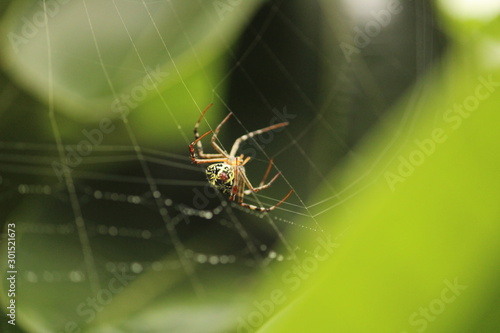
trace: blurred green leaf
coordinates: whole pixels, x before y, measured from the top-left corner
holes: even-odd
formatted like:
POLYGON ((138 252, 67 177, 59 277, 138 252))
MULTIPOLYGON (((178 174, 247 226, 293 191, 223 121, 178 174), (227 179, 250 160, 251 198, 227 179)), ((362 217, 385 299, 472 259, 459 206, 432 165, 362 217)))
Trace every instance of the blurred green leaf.
MULTIPOLYGON (((283 311, 273 316, 259 332, 490 332, 499 327, 498 311, 499 303, 497 282, 494 277, 499 276, 500 194, 500 157, 498 153, 500 113, 500 68, 485 60, 487 55, 481 47, 483 40, 477 40, 475 49, 453 47, 445 59, 443 68, 436 68, 432 74, 415 86, 413 91, 371 135, 365 139, 358 156, 366 156, 364 160, 348 163, 342 168, 331 173, 331 183, 341 183, 339 196, 314 207, 317 221, 340 247, 324 262, 312 256, 299 259, 298 267, 311 267, 312 260, 319 268, 300 281, 301 295, 290 301, 283 311), (414 117, 415 121, 403 122, 406 116, 414 117)), ((318 245, 317 239, 310 239, 303 244, 313 248, 318 245)), ((329 191, 317 193, 315 202, 327 196, 329 191)), ((290 293, 289 284, 279 287, 290 293)))
MULTIPOLYGON (((21 1, 14 1, 2 20, 1 48, 5 67, 17 82, 43 101, 47 101, 50 76, 53 84, 56 110, 67 116, 80 122, 97 122, 104 118, 117 118, 135 112, 140 106, 143 111, 145 102, 156 108, 149 112, 141 112, 140 119, 148 115, 147 123, 153 123, 160 112, 167 125, 162 131, 146 132, 155 139, 165 139, 164 134, 177 133, 177 126, 192 126, 193 114, 200 114, 196 107, 203 108, 210 102, 213 87, 221 81, 224 71, 213 71, 215 61, 221 62, 233 41, 262 1, 253 1, 220 8, 214 2, 182 1, 155 2, 145 1, 120 2, 116 1, 103 2, 95 0, 63 2, 47 1, 48 27, 46 31, 43 2, 21 1), (194 113, 185 112, 186 107, 193 107, 194 113), (50 43, 50 69, 47 47, 50 43)), ((172 143, 181 142, 177 136, 170 135, 168 141, 172 143)))

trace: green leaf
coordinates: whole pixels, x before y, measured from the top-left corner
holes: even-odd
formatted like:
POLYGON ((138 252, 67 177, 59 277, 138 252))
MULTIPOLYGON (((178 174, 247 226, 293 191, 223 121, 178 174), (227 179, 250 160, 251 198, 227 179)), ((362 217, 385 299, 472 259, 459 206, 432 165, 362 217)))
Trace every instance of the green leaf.
MULTIPOLYGON (((413 91, 372 134, 364 140, 356 155, 366 157, 331 173, 330 182, 340 184, 339 195, 314 207, 315 218, 339 247, 326 259, 312 255, 298 259, 297 266, 314 271, 299 279, 301 295, 292 297, 282 311, 273 316, 259 332, 491 332, 498 328, 499 289, 495 277, 499 276, 500 194, 500 157, 498 150, 500 139, 500 68, 485 62, 484 49, 472 49, 453 48, 444 60, 445 66, 436 70, 414 87, 413 91)), ((317 239, 300 240, 301 235, 295 237, 307 248, 315 249, 320 245, 317 239)), ((323 190, 312 203, 325 198, 331 192, 323 190)), ((276 287, 291 295, 290 283, 276 287)), ((282 274, 290 279, 290 266, 282 274)), ((318 250, 322 257, 326 251, 318 250)))
POLYGON ((220 6, 219 1, 206 2, 174 0, 166 2, 136 1, 46 1, 47 16, 46 18, 42 1, 35 2, 21 0, 12 2, 1 23, 1 47, 6 68, 14 79, 31 93, 46 102, 50 95, 48 90, 52 84, 56 110, 71 119, 85 123, 97 123, 104 118, 118 118, 136 113, 141 113, 138 117, 150 124, 164 118, 162 131, 148 131, 151 138, 165 141, 165 135, 172 134, 166 139, 173 145, 180 142, 185 143, 178 135, 178 127, 192 126, 193 117, 212 100, 212 88, 222 80, 224 72, 220 70, 220 66, 236 37, 262 1, 255 1, 220 6), (145 108, 155 106, 154 110, 143 112, 145 108))

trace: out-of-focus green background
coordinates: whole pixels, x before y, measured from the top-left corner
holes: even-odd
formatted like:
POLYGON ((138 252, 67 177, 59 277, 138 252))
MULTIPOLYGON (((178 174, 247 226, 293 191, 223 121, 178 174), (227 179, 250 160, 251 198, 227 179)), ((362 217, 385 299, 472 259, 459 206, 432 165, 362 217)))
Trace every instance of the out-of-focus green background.
POLYGON ((0 4, 0 215, 2 226, 0 297, 3 311, 10 300, 6 281, 8 224, 16 225, 17 307, 15 328, 3 314, 0 328, 6 332, 497 332, 498 328, 499 206, 500 6, 494 1, 402 1, 390 0, 350 1, 138 1, 98 0, 44 1, 10 0, 0 4), (271 207, 291 189, 295 192, 283 205, 268 215, 251 214, 213 193, 207 195, 203 169, 190 164, 187 149, 196 120, 208 103, 214 103, 201 125, 201 133, 214 128, 230 110, 235 114, 219 138, 226 149, 237 136, 285 118, 291 123, 285 130, 243 146, 254 158, 246 170, 256 184, 271 157, 283 177, 264 193, 245 197, 245 201, 271 207), (91 153, 73 153, 97 130, 91 153), (60 167, 66 164, 72 170, 65 175, 60 167))

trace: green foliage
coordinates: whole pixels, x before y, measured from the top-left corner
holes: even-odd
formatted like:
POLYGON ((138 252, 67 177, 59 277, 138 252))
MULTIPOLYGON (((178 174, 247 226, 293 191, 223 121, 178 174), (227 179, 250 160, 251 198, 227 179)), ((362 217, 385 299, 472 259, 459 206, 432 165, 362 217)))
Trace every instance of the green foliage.
MULTIPOLYGON (((498 152, 500 113, 500 62, 489 53, 495 47, 498 51, 500 35, 495 34, 496 42, 476 34, 459 36, 473 42, 451 48, 443 60, 443 64, 415 86, 373 133, 366 137, 361 147, 361 156, 369 156, 361 161, 349 162, 331 174, 330 182, 342 181, 339 196, 317 208, 317 221, 340 247, 301 284, 302 295, 295 298, 278 314, 274 316, 259 332, 491 332, 500 328, 498 291, 499 257, 500 211, 499 207, 500 159, 498 152), (401 122, 406 116, 413 117, 415 122, 401 122), (323 211, 334 203, 335 209, 323 211)), ((326 188, 310 202, 316 202, 329 194, 326 188)), ((312 238, 303 242, 314 248, 318 240, 312 238)), ((498 32, 498 23, 493 27, 489 22, 488 28, 498 32)), ((306 259, 299 259, 306 268, 306 259)))

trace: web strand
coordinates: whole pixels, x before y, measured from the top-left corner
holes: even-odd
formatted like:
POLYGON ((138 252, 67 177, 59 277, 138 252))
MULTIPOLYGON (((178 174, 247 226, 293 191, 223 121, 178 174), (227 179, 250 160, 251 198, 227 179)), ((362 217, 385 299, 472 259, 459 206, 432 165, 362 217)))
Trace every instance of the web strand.
MULTIPOLYGON (((67 166, 64 171, 64 179, 69 196, 72 210, 74 215, 76 228, 81 246, 85 265, 88 275, 92 292, 96 293, 100 288, 100 286, 92 250, 86 228, 85 221, 82 215, 80 204, 77 197, 73 178, 67 166)), ((48 98, 49 116, 50 122, 56 143, 61 165, 66 165, 64 149, 59 128, 55 118, 54 101, 54 93, 52 72, 52 50, 49 29, 49 23, 47 11, 46 0, 43 0, 44 15, 45 21, 45 31, 47 43, 48 73, 48 98)))

